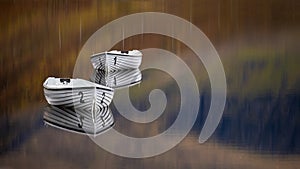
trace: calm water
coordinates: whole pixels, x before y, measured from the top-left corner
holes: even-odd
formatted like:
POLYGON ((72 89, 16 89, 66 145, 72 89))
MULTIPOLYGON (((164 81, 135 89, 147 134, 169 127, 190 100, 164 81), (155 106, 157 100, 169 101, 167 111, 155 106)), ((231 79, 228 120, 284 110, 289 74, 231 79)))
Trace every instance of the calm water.
MULTIPOLYGON (((300 36, 300 13, 296 10, 300 3, 295 0, 237 1, 205 0, 173 1, 169 0, 115 1, 102 1, 78 2, 61 1, 25 2, 18 0, 14 1, 1 1, 0 30, 0 84, 1 88, 0 95, 0 168, 246 168, 300 168, 300 72, 298 68, 300 61, 300 53, 298 40, 300 36), (72 77, 76 59, 83 45, 93 33, 110 21, 129 14, 148 11, 163 12, 176 15, 193 23, 205 33, 217 50, 223 63, 227 81, 227 101, 223 116, 217 129, 209 140, 203 144, 198 144, 198 136, 204 124, 210 105, 210 86, 207 73, 202 63, 192 51, 180 41, 162 35, 146 34, 130 37, 114 46, 113 49, 133 49, 158 48, 170 51, 178 55, 190 68, 196 77, 200 92, 199 96, 200 100, 199 113, 195 124, 186 138, 170 151, 154 157, 142 159, 125 158, 111 154, 98 146, 87 136, 71 133, 44 125, 43 118, 44 108, 47 104, 43 94, 42 82, 49 76, 72 77)), ((114 129, 133 137, 147 137, 160 134, 173 124, 180 108, 180 91, 174 79, 163 71, 150 69, 142 71, 143 79, 139 85, 131 87, 129 91, 132 104, 141 111, 146 110, 150 107, 148 97, 151 90, 158 88, 165 92, 168 102, 164 114, 149 124, 134 123, 121 116, 113 103, 111 109, 115 119, 114 129)))

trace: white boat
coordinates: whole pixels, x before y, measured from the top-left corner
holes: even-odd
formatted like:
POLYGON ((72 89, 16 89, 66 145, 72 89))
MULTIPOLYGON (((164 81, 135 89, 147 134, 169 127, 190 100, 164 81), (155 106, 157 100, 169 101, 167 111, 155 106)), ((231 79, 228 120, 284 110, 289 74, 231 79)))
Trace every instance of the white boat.
POLYGON ((95 109, 99 109, 103 107, 109 106, 112 100, 114 92, 112 88, 91 82, 86 80, 80 79, 58 78, 52 77, 48 77, 43 84, 44 88, 44 94, 46 99, 49 104, 54 105, 63 105, 63 106, 79 108, 88 110, 95 109))
POLYGON ((81 109, 75 109, 71 107, 57 106, 50 106, 45 108, 43 117, 45 124, 60 129, 71 132, 96 136, 111 128, 114 124, 114 120, 113 116, 108 107, 104 107, 99 110, 101 111, 92 111, 92 112, 81 109))
POLYGON ((98 70, 112 71, 130 69, 137 69, 141 65, 142 57, 142 53, 138 50, 124 51, 120 51, 114 50, 112 51, 95 54, 91 56, 91 61, 95 69, 98 70))
POLYGON ((119 89, 124 87, 128 87, 136 85, 140 83, 142 79, 142 75, 140 70, 138 69, 130 69, 126 70, 122 70, 111 72, 107 72, 100 70, 96 70, 91 77, 91 81, 96 83, 110 87, 114 89, 119 89))

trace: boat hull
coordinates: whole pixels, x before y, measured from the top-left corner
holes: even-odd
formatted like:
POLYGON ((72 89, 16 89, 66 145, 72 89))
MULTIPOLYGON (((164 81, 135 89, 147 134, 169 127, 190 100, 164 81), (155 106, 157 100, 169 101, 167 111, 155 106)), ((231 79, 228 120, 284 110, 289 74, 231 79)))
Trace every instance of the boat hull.
POLYGON ((60 83, 59 78, 50 79, 48 78, 44 84, 44 94, 46 99, 49 104, 58 106, 62 106, 79 108, 89 110, 93 109, 98 109, 109 106, 112 100, 114 92, 112 88, 96 84, 91 82, 80 80, 80 84, 76 84, 76 79, 72 79, 73 84, 60 83), (53 80, 57 80, 54 83, 53 80))
POLYGON ((111 71, 123 70, 130 69, 137 69, 141 65, 142 59, 142 55, 137 56, 133 56, 124 54, 118 54, 106 52, 98 54, 96 54, 91 56, 91 61, 93 65, 94 68, 98 70, 111 71))

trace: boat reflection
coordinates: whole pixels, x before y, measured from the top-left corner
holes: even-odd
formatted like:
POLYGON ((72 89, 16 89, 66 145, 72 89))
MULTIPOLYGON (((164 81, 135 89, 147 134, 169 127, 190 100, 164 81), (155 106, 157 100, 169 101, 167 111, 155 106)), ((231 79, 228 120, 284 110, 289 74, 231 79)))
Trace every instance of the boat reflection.
POLYGON ((73 107, 55 106, 52 105, 47 107, 46 106, 43 117, 45 124, 65 131, 89 135, 96 136, 111 128, 114 124, 114 119, 109 107, 104 107, 99 110, 101 111, 89 111, 86 109, 77 109, 73 107))
POLYGON ((91 77, 91 81, 96 83, 99 84, 110 87, 114 89, 118 89, 126 87, 128 87, 136 85, 140 83, 142 79, 142 75, 140 70, 138 69, 129 69, 127 70, 122 70, 110 72, 108 72, 100 70, 95 70, 91 77))
POLYGON ((71 132, 96 136, 109 129, 113 126, 114 122, 113 116, 108 106, 111 102, 115 88, 129 87, 140 83, 142 78, 141 71, 138 69, 132 69, 130 70, 123 70, 111 72, 95 71, 91 78, 91 82, 85 80, 79 79, 48 78, 44 83, 44 94, 46 99, 50 105, 45 108, 43 117, 45 124, 60 129, 71 132))

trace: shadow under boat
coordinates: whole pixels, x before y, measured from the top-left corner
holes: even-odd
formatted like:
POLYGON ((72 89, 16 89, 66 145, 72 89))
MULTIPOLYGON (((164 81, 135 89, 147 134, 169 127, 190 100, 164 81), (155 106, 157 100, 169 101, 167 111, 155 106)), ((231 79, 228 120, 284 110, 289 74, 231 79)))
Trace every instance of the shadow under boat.
POLYGON ((46 107, 44 111, 43 118, 44 122, 48 125, 65 131, 82 134, 87 135, 96 136, 104 132, 113 127, 114 123, 114 119, 109 107, 103 107, 98 111, 90 111, 86 109, 77 109, 73 107, 55 106, 51 105, 46 107))
POLYGON ((95 70, 90 78, 92 82, 106 86, 110 87, 114 89, 119 89, 136 85, 140 83, 142 79, 142 75, 140 70, 138 69, 130 69, 126 70, 122 70, 114 71, 109 72, 101 70, 95 70))

